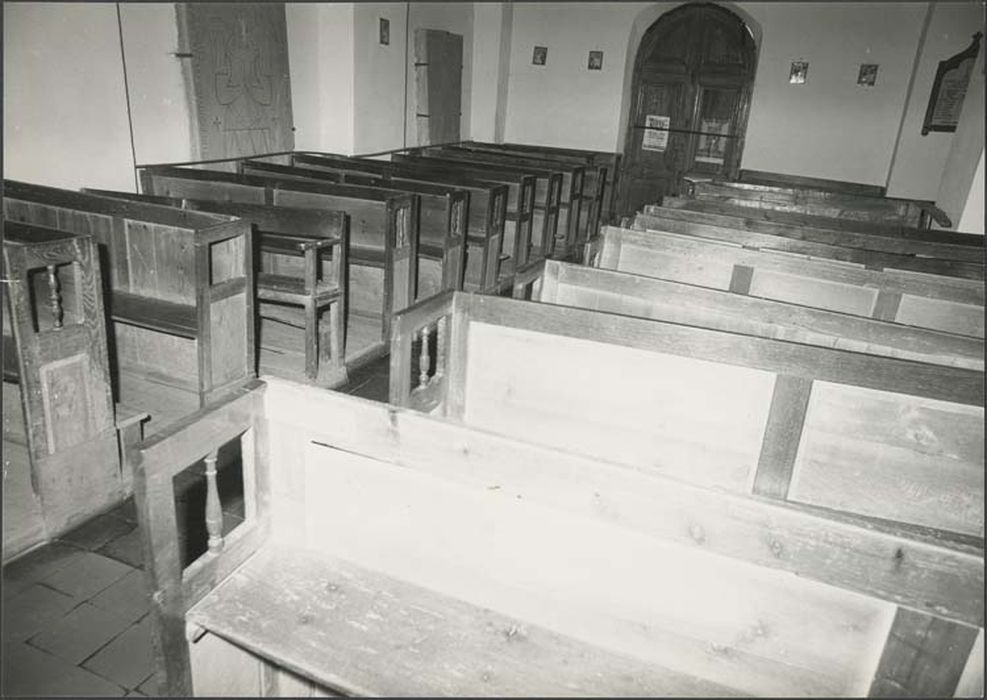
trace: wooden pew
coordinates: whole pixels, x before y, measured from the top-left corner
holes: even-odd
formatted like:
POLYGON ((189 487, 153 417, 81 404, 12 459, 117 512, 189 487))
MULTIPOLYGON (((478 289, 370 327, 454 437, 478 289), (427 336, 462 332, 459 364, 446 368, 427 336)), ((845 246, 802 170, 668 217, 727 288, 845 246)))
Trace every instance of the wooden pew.
POLYGON ((461 161, 467 163, 490 164, 525 169, 532 169, 536 172, 548 172, 559 171, 562 175, 562 195, 560 201, 558 230, 552 256, 561 259, 570 256, 571 252, 583 245, 593 230, 589 218, 597 215, 595 190, 597 177, 593 177, 594 192, 590 192, 586 185, 587 171, 585 164, 568 163, 554 160, 462 148, 452 145, 439 145, 415 149, 412 153, 448 160, 461 161))
POLYGON ((890 690, 950 695, 976 686, 982 673, 983 547, 971 542, 801 505, 707 489, 618 464, 470 428, 454 421, 274 379, 130 454, 139 485, 137 504, 146 551, 159 672, 169 695, 561 696, 879 695, 890 690), (206 453, 206 474, 225 441, 240 442, 247 488, 246 521, 224 537, 220 497, 212 479, 205 517, 212 535, 208 553, 183 569, 177 555, 173 476, 206 453))
POLYGON ((742 334, 941 365, 984 371, 985 342, 980 339, 755 297, 655 278, 556 261, 544 261, 539 275, 532 280, 531 301, 596 310, 742 334))
POLYGON ((708 181, 693 181, 689 183, 688 196, 696 199, 717 201, 739 206, 770 209, 862 221, 895 223, 906 226, 928 229, 933 221, 948 228, 953 225, 948 217, 931 202, 875 197, 806 188, 789 188, 747 183, 708 181))
MULTIPOLYGON (((417 192, 419 188, 432 193, 451 189, 463 189, 470 192, 469 231, 474 235, 482 235, 488 242, 479 282, 474 282, 475 274, 468 259, 467 277, 463 287, 470 291, 479 291, 491 288, 509 280, 514 268, 513 262, 516 247, 520 242, 516 229, 523 232, 530 241, 531 212, 518 214, 516 206, 512 211, 507 208, 511 195, 508 185, 488 182, 446 173, 423 172, 412 165, 326 154, 297 153, 292 155, 292 165, 310 171, 339 176, 341 182, 363 186, 391 186, 417 192)), ((520 201, 527 201, 535 185, 534 178, 525 178, 514 197, 520 201)))
POLYGON ((249 221, 253 228, 256 291, 260 321, 257 337, 260 370, 293 379, 307 380, 325 386, 335 386, 347 382, 344 350, 346 294, 346 252, 349 236, 349 217, 346 213, 287 207, 185 199, 104 190, 84 189, 94 194, 238 217, 249 221), (302 336, 285 329, 285 325, 303 330, 302 336), (301 313, 292 313, 285 305, 297 308, 301 313), (323 311, 328 311, 329 319, 323 319, 323 311))
POLYGON ((140 416, 120 423, 118 432, 112 395, 100 262, 94 237, 6 221, 4 225, 3 274, 7 289, 3 312, 3 448, 4 466, 3 561, 64 533, 121 501, 131 487, 130 475, 121 470, 118 443, 140 440, 140 416))
POLYGON ((942 243, 955 243, 960 245, 977 247, 983 245, 983 236, 976 234, 943 230, 929 230, 895 223, 863 221, 805 214, 796 212, 746 207, 719 201, 692 199, 681 197, 665 197, 662 202, 663 207, 739 216, 755 220, 829 229, 902 237, 911 240, 923 240, 942 243))
POLYGON ((850 194, 878 197, 884 197, 886 193, 886 188, 882 186, 836 180, 745 169, 739 171, 738 182, 792 188, 808 188, 850 194))
POLYGON ((717 210, 700 210, 690 207, 668 207, 648 204, 642 213, 648 217, 691 222, 697 224, 722 227, 870 251, 917 257, 923 259, 954 261, 983 267, 985 263, 984 237, 976 234, 957 234, 953 232, 895 228, 888 230, 853 230, 847 227, 825 228, 820 221, 835 221, 830 219, 818 220, 811 224, 801 221, 770 220, 747 215, 749 209, 724 207, 717 210))
POLYGON ((570 156, 540 152, 513 150, 467 142, 455 144, 445 144, 437 148, 441 151, 469 153, 474 155, 491 156, 518 164, 546 168, 562 166, 582 168, 584 172, 582 183, 575 183, 576 187, 582 184, 581 197, 582 202, 577 219, 575 246, 581 246, 585 239, 598 230, 604 216, 609 216, 608 208, 608 166, 594 162, 593 156, 570 156))
POLYGON ((861 266, 778 251, 749 250, 737 245, 690 236, 604 227, 599 238, 587 246, 587 265, 659 278, 792 303, 980 338, 984 337, 984 286, 982 282, 901 270, 869 271, 861 266))
POLYGON ((210 402, 255 375, 253 274, 251 230, 247 222, 226 216, 187 211, 5 180, 3 206, 6 219, 53 227, 69 232, 94 235, 104 254, 105 296, 113 324, 110 353, 119 376, 119 400, 133 412, 150 412, 153 431, 210 402))
POLYGON ((510 190, 510 201, 515 204, 512 210, 509 204, 509 212, 516 211, 519 217, 530 215, 531 225, 527 231, 519 222, 517 235, 523 239, 514 245, 522 251, 515 261, 515 271, 537 258, 551 256, 558 229, 562 184, 562 172, 534 171, 530 168, 520 169, 513 167, 445 160, 412 153, 396 153, 391 155, 392 162, 413 164, 424 176, 441 175, 466 178, 508 185, 510 190), (534 190, 524 191, 528 177, 534 180, 534 190), (522 198, 527 193, 527 199, 522 198))
MULTIPOLYGON (((601 223, 611 223, 615 212, 617 184, 620 175, 621 153, 554 147, 542 145, 513 143, 496 143, 473 141, 466 141, 457 145, 465 147, 500 152, 537 155, 567 162, 584 163, 597 167, 606 167, 609 175, 602 204, 601 223)), ((593 230, 598 230, 598 224, 593 230)))
POLYGON ((707 486, 784 499, 983 538, 984 528, 984 372, 936 365, 589 310, 490 297, 441 295, 411 307, 396 317, 392 339, 390 403, 427 410, 484 429, 657 472, 707 486), (408 366, 420 368, 417 386, 412 390, 408 366), (412 358, 412 340, 421 339, 420 357, 412 358), (438 348, 424 341, 435 334, 438 348))
POLYGON ((457 238, 465 238, 466 244, 465 258, 461 270, 454 266, 452 256, 444 255, 442 247, 424 240, 419 241, 420 275, 422 270, 421 261, 427 259, 439 261, 446 260, 440 289, 463 289, 468 285, 471 290, 484 291, 495 287, 499 247, 503 239, 503 219, 490 218, 489 225, 478 229, 473 224, 473 202, 470 190, 431 184, 405 185, 368 178, 362 182, 347 181, 337 173, 253 160, 245 160, 238 163, 238 171, 243 174, 266 178, 274 177, 278 182, 286 179, 320 183, 333 182, 379 190, 390 193, 403 192, 417 194, 421 199, 423 234, 430 227, 434 227, 445 218, 447 222, 444 228, 457 238))
POLYGON ((860 245, 869 245, 874 236, 836 232, 831 237, 795 229, 794 235, 779 235, 743 227, 742 220, 735 226, 710 224, 694 218, 694 212, 648 207, 648 213, 635 215, 630 227, 638 230, 657 231, 694 236, 738 244, 748 248, 786 251, 817 257, 856 263, 873 270, 891 269, 906 270, 984 281, 984 264, 975 262, 963 262, 903 254, 842 245, 843 236, 860 245), (829 239, 825 242, 812 239, 817 237, 829 239), (665 212, 675 212, 666 216, 665 212))
MULTIPOLYGON (((345 196, 337 186, 289 180, 278 181, 233 173, 162 166, 141 170, 144 191, 174 198, 259 204, 270 206, 346 211, 350 217, 350 235, 348 252, 346 337, 345 358, 351 367, 384 354, 390 335, 390 318, 395 311, 414 301, 418 277, 419 199, 416 195, 404 194, 390 195, 361 188, 347 188, 345 196)), ((440 267, 435 266, 429 279, 432 290, 438 287, 440 267)))

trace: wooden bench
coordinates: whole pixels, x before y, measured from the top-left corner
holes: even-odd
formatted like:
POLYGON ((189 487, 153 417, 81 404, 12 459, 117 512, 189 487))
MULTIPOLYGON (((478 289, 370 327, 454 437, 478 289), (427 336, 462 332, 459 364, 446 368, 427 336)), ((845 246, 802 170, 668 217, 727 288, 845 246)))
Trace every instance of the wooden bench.
POLYGON ((527 169, 446 160, 408 153, 396 153, 391 155, 392 162, 413 164, 422 175, 460 177, 499 184, 507 184, 509 189, 508 221, 516 216, 516 234, 521 240, 515 244, 515 250, 521 250, 514 262, 514 271, 521 269, 532 260, 551 256, 558 229, 562 179, 561 172, 553 171, 531 172, 527 169), (529 189, 528 182, 533 182, 533 189, 529 189))
POLYGON ((722 202, 745 207, 770 209, 854 220, 895 223, 906 226, 928 229, 933 221, 949 229, 953 224, 946 215, 931 202, 875 197, 816 189, 780 187, 747 183, 711 181, 691 181, 688 188, 688 197, 722 202))
MULTIPOLYGON (((467 276, 463 287, 470 291, 481 291, 495 287, 509 278, 514 268, 512 255, 520 241, 518 233, 525 233, 530 241, 531 214, 508 209, 511 193, 508 185, 472 179, 454 174, 425 171, 407 164, 327 154, 296 153, 292 155, 292 165, 314 172, 338 175, 342 182, 364 186, 388 186, 415 191, 419 188, 433 192, 454 188, 470 191, 470 212, 469 231, 472 236, 480 235, 487 241, 478 282, 473 263, 467 260, 467 276)), ((526 201, 535 185, 534 179, 529 177, 524 180, 515 196, 521 201, 526 201)))
POLYGON ((772 300, 655 278, 556 261, 544 261, 539 275, 533 279, 528 299, 538 302, 583 308, 787 341, 941 365, 984 371, 985 351, 984 341, 980 339, 772 300))
POLYGON ((836 180, 745 169, 739 171, 738 182, 790 188, 803 187, 821 190, 844 193, 876 197, 884 197, 886 193, 886 188, 882 186, 836 180))
MULTIPOLYGON (((585 243, 592 230, 589 217, 596 214, 596 198, 586 187, 586 165, 567 163, 553 160, 461 148, 451 145, 420 147, 411 152, 417 155, 474 164, 491 164, 521 169, 536 173, 551 173, 558 170, 562 175, 558 228, 552 251, 552 257, 560 259, 568 258, 585 243)), ((597 178, 593 177, 594 188, 597 178)))
POLYGON ((255 375, 253 270, 251 232, 249 223, 226 216, 201 213, 4 180, 4 215, 10 220, 55 227, 68 232, 93 235, 104 252, 105 296, 114 331, 110 339, 111 364, 119 375, 119 400, 132 411, 152 414, 152 431, 202 406, 255 375))
POLYGON ((747 248, 785 251, 817 257, 856 263, 873 270, 891 269, 906 270, 984 281, 984 267, 983 262, 963 262, 869 249, 841 244, 845 237, 858 245, 879 245, 869 241, 877 236, 834 231, 831 236, 816 234, 792 227, 791 235, 770 233, 745 227, 742 220, 734 222, 734 226, 713 224, 700 220, 703 215, 681 210, 648 207, 647 213, 635 215, 630 228, 682 234, 739 244, 747 248), (825 238, 825 242, 812 238, 825 238))
POLYGON ((750 250, 738 245, 684 235, 604 227, 599 238, 587 246, 587 263, 592 266, 665 279, 861 316, 980 338, 984 337, 984 287, 982 282, 901 270, 874 271, 853 264, 776 251, 750 250))
POLYGON ((100 262, 94 237, 6 221, 4 225, 3 270, 7 301, 3 304, 3 448, 4 466, 3 561, 64 533, 122 500, 132 485, 128 474, 121 471, 118 441, 140 440, 140 419, 121 422, 118 433, 112 396, 100 262))
MULTIPOLYGON (((361 188, 351 188, 342 195, 337 186, 286 179, 278 182, 268 179, 234 173, 165 166, 157 166, 140 171, 145 192, 174 198, 264 205, 269 206, 344 211, 350 216, 347 282, 348 295, 344 352, 348 366, 364 363, 385 353, 390 336, 390 319, 394 311, 414 302, 418 277, 419 197, 411 194, 390 195, 361 188)), ((436 265, 430 278, 433 288, 439 285, 436 265)))
POLYGON ((612 223, 615 211, 617 184, 619 178, 622 153, 564 148, 532 144, 508 143, 496 143, 473 141, 466 141, 456 145, 463 147, 498 152, 515 153, 521 155, 529 154, 573 163, 584 163, 595 168, 606 168, 608 176, 602 201, 601 220, 594 226, 593 231, 598 230, 600 223, 612 223))
POLYGON ((346 291, 345 286, 346 256, 349 234, 349 217, 345 213, 285 207, 185 199, 103 190, 85 189, 94 194, 233 216, 249 221, 253 226, 256 291, 260 321, 258 351, 260 370, 295 379, 303 378, 326 387, 345 383, 347 379, 344 351, 346 291), (286 334, 270 321, 303 329, 304 335, 297 339, 289 330, 286 334), (283 305, 300 308, 301 315, 292 312, 283 305), (330 313, 328 321, 321 318, 325 309, 330 313))
POLYGON ((826 508, 960 533, 984 538, 984 372, 936 365, 589 310, 492 297, 443 294, 409 308, 396 317, 392 341, 390 403, 429 411, 484 429, 625 464, 707 486, 803 502, 826 508), (419 368, 418 386, 411 387, 409 367, 419 368), (422 339, 419 357, 412 356, 412 340, 422 339))
POLYGON ((593 157, 563 156, 555 154, 510 150, 467 142, 455 144, 445 144, 440 147, 432 147, 438 151, 453 153, 457 152, 498 159, 492 162, 498 162, 543 168, 562 167, 577 168, 582 171, 581 183, 577 177, 570 178, 569 189, 572 201, 581 200, 577 213, 569 219, 576 224, 575 234, 571 238, 578 249, 599 227, 607 206, 608 186, 607 182, 608 170, 607 165, 595 163, 593 157))
POLYGON ((821 223, 835 220, 818 218, 814 222, 775 220, 748 216, 749 209, 724 207, 717 210, 700 210, 690 207, 668 207, 648 204, 643 211, 644 215, 669 220, 676 220, 766 234, 869 251, 916 257, 931 262, 938 260, 952 261, 983 267, 985 263, 984 237, 980 235, 918 229, 904 229, 900 227, 871 230, 854 230, 845 226, 841 228, 826 228, 821 223))
MULTIPOLYGON (((422 265, 425 260, 438 261, 443 267, 439 289, 464 289, 469 281, 470 290, 486 290, 495 286, 499 248, 503 240, 503 219, 499 220, 499 231, 491 224, 498 223, 495 218, 490 221, 490 225, 478 230, 473 227, 473 202, 470 190, 423 183, 406 185, 369 178, 359 183, 349 180, 336 173, 290 165, 284 165, 256 160, 246 160, 239 163, 239 172, 264 178, 274 177, 279 182, 286 179, 320 183, 333 182, 391 193, 413 193, 421 198, 421 238, 419 245, 419 275, 426 267, 422 265), (444 231, 447 241, 444 246, 429 241, 434 230, 444 231), (462 239, 465 239, 464 253, 458 258, 445 250, 457 251, 462 239)), ((426 287, 425 294, 434 291, 426 287)))
POLYGON ((272 378, 267 383, 130 453, 139 485, 137 502, 149 576, 156 657, 167 695, 641 696, 974 694, 982 681, 983 549, 976 544, 802 505, 708 489, 614 463, 478 430, 444 419, 272 378), (223 537, 221 502, 212 477, 205 515, 211 535, 209 551, 183 570, 177 556, 174 475, 206 454, 206 475, 227 440, 241 443, 247 499, 245 522, 223 537))

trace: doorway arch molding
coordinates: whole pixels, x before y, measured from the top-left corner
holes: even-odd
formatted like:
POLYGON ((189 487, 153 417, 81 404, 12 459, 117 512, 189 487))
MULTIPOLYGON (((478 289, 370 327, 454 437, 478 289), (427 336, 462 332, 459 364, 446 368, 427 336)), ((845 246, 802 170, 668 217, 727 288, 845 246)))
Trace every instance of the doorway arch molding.
POLYGON ((763 33, 762 24, 747 11, 733 2, 718 2, 707 0, 696 0, 691 2, 662 2, 651 4, 640 11, 633 21, 626 50, 616 148, 619 151, 623 149, 626 138, 628 118, 632 100, 632 92, 635 62, 642 41, 649 28, 663 15, 686 5, 697 4, 701 1, 706 3, 720 6, 738 16, 752 32, 756 54, 759 59, 763 33))

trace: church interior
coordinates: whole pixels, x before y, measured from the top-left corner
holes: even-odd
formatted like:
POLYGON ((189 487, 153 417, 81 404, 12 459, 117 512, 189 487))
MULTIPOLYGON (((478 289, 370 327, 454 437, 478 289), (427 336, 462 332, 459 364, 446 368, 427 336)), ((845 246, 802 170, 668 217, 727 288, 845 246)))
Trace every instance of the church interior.
POLYGON ((3 7, 3 585, 1 694, 14 697, 661 696, 984 697, 985 326, 983 1, 687 2, 6 2, 3 7))

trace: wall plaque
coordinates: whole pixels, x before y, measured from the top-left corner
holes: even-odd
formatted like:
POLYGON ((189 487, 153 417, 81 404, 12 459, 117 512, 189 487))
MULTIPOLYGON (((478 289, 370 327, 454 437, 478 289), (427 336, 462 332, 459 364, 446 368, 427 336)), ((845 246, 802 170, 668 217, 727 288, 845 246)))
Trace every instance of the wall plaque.
POLYGON ((646 150, 664 152, 667 147, 670 123, 670 117, 666 116, 652 115, 647 115, 641 149, 646 150))
POLYGON ((982 32, 977 32, 968 48, 948 59, 940 62, 934 81, 921 132, 924 136, 931 131, 954 132, 958 123, 960 114, 969 83, 970 77, 979 49, 982 32))

